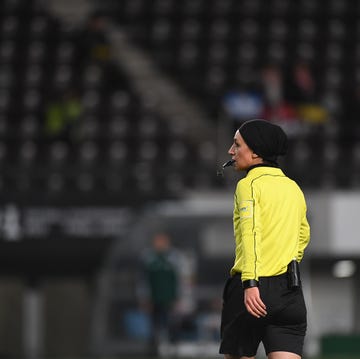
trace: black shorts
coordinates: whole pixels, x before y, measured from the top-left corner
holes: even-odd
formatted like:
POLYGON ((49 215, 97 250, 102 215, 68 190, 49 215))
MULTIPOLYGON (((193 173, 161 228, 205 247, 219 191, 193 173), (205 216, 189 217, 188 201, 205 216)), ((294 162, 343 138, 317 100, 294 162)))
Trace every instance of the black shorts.
POLYGON ((223 305, 221 323, 221 338, 220 353, 236 356, 255 356, 260 343, 262 341, 267 355, 272 352, 277 351, 284 351, 302 355, 303 347, 307 326, 307 314, 303 294, 301 287, 294 289, 288 289, 287 273, 281 275, 272 277, 263 277, 259 279, 259 283, 260 297, 265 304, 267 309, 267 313, 266 317, 256 318, 247 312, 244 302, 244 291, 242 287, 241 276, 236 275, 228 279, 225 286, 223 294, 223 305))

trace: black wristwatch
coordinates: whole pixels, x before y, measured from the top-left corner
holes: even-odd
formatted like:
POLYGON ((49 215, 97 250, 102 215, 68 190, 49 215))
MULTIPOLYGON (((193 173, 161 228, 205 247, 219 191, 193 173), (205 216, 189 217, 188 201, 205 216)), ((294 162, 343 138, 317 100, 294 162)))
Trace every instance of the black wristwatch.
POLYGON ((243 288, 245 289, 253 287, 257 287, 259 286, 259 282, 257 280, 253 279, 248 279, 250 280, 246 280, 242 282, 243 288))

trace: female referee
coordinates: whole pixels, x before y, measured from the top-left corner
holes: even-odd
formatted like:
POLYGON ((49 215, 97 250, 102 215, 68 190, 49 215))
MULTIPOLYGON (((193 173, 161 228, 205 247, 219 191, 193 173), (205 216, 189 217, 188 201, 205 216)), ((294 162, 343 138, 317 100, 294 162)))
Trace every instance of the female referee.
POLYGON ((246 171, 246 176, 239 181, 235 190, 233 220, 235 240, 235 260, 224 288, 221 324, 221 336, 220 353, 224 354, 225 359, 237 359, 254 358, 261 341, 269 359, 299 359, 302 355, 307 325, 306 310, 297 264, 302 260, 304 251, 310 240, 310 229, 306 216, 306 204, 303 193, 297 184, 285 175, 278 165, 277 156, 286 154, 287 138, 281 127, 264 120, 251 120, 246 122, 236 131, 233 143, 228 152, 232 157, 234 169, 238 171, 246 171))

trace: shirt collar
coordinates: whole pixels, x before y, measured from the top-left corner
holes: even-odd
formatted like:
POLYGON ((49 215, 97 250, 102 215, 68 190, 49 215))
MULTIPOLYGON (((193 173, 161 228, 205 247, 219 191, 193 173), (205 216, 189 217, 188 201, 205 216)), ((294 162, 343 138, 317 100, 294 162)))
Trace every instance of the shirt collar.
POLYGON ((253 169, 259 167, 266 167, 279 168, 278 164, 274 163, 258 163, 260 164, 256 164, 249 167, 246 171, 248 173, 253 169))

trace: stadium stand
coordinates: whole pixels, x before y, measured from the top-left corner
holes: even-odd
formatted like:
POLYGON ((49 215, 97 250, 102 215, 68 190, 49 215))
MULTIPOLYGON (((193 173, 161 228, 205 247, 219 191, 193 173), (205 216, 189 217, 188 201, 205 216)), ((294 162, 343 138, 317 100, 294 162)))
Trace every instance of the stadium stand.
MULTIPOLYGON (((341 1, 301 1, 295 4, 280 0, 269 1, 265 4, 258 1, 181 1, 163 0, 147 2, 122 0, 117 2, 109 1, 95 2, 100 9, 124 28, 133 41, 149 53, 160 68, 202 103, 209 115, 209 123, 216 124, 221 116, 224 94, 233 88, 250 89, 259 87, 259 79, 262 69, 270 64, 279 66, 286 80, 292 76, 292 69, 298 63, 306 63, 313 75, 314 89, 311 101, 316 106, 301 113, 301 131, 290 142, 290 152, 295 155, 286 160, 285 169, 305 187, 318 188, 329 186, 347 188, 354 186, 351 176, 343 176, 339 166, 348 171, 348 166, 342 164, 342 157, 338 158, 337 165, 330 168, 326 163, 333 152, 327 153, 327 146, 319 148, 318 144, 332 142, 332 150, 335 146, 339 155, 351 152, 358 141, 356 96, 347 93, 356 86, 357 65, 355 61, 358 3, 341 1), (311 160, 314 164, 314 171, 298 172, 296 163, 298 142, 302 143, 311 155, 311 160)), ((292 92, 292 88, 284 87, 285 97, 292 92)))
POLYGON ((187 137, 169 129, 167 121, 137 94, 126 74, 111 58, 111 47, 100 27, 102 19, 96 16, 90 17, 84 28, 71 29, 39 6, 36 2, 8 1, 2 4, 0 95, 1 129, 2 200, 22 203, 83 204, 109 204, 114 203, 135 204, 139 201, 176 197, 193 179, 189 177, 190 172, 183 171, 181 164, 196 159, 196 147, 187 137))
MULTIPOLYGON (((285 169, 304 186, 318 188, 324 185, 343 188, 358 186, 356 179, 342 174, 352 170, 340 156, 346 152, 355 154, 359 139, 357 95, 357 12, 345 1, 317 2, 302 1, 290 7, 287 1, 274 0, 261 5, 259 1, 184 1, 180 3, 169 0, 148 1, 116 1, 93 2, 103 16, 91 16, 82 27, 72 28, 48 12, 35 1, 4 1, 1 6, 0 86, 0 147, 2 199, 24 202, 133 203, 144 199, 175 198, 188 189, 203 187, 217 189, 227 185, 214 177, 218 148, 207 139, 200 139, 196 145, 187 133, 178 134, 156 108, 148 105, 134 87, 131 78, 112 57, 113 49, 101 22, 110 19, 123 29, 133 44, 145 51, 164 74, 171 77, 191 98, 195 98, 208 115, 209 127, 217 127, 224 120, 224 97, 231 90, 255 91, 263 96, 261 73, 269 65, 278 66, 286 83, 283 90, 285 99, 294 89, 290 80, 293 67, 300 62, 306 63, 313 75, 314 88, 311 108, 304 106, 298 132, 291 136, 290 153, 284 164, 285 169), (303 171, 296 160, 308 156, 315 169, 303 171)), ((281 120, 281 115, 270 114, 273 120, 281 120)))

